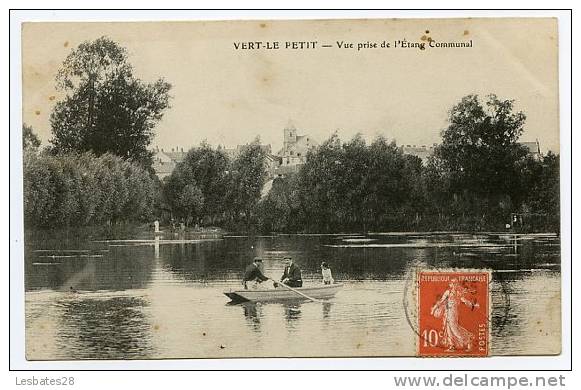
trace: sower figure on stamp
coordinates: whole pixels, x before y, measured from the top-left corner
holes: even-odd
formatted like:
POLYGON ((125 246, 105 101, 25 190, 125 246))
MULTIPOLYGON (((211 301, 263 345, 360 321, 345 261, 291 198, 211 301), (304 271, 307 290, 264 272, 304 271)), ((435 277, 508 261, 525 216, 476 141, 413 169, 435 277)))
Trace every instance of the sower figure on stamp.
POLYGON ((244 274, 242 283, 245 289, 248 289, 248 281, 256 281, 257 283, 261 283, 269 279, 263 274, 262 259, 258 257, 255 257, 252 263, 246 267, 244 274))
POLYGON ((463 349, 471 352, 474 339, 474 335, 459 324, 458 317, 460 302, 474 309, 479 307, 478 303, 469 301, 465 296, 467 289, 459 285, 457 278, 450 281, 449 287, 431 309, 431 314, 437 318, 443 317, 443 327, 444 345, 448 346, 448 351, 463 349))

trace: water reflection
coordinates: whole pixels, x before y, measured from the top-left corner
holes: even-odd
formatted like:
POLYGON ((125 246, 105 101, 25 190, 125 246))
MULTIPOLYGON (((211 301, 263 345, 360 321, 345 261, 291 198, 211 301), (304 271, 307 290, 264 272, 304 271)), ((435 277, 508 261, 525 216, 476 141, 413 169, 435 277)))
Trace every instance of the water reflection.
MULTIPOLYGON (((243 312, 244 317, 253 330, 260 331, 261 319, 263 315, 263 307, 265 304, 253 302, 244 302, 236 305, 240 306, 243 312)), ((283 319, 285 320, 287 329, 293 329, 295 325, 295 322, 301 318, 301 303, 295 302, 283 302, 279 303, 272 303, 266 304, 272 307, 278 307, 282 308, 283 319)), ((324 303, 327 309, 323 309, 323 316, 325 316, 325 310, 327 310, 327 316, 330 309, 330 303, 324 303)))
MULTIPOLYGON (((277 303, 268 303, 268 304, 252 302, 236 303, 228 303, 227 306, 239 306, 247 323, 251 329, 258 332, 262 330, 261 326, 261 322, 264 315, 263 311, 265 306, 269 309, 281 308, 283 310, 280 311, 285 322, 285 327, 289 330, 295 329, 298 322, 302 316, 302 302, 298 301, 284 302, 285 301, 277 303)), ((326 301, 328 302, 316 303, 315 306, 319 305, 321 309, 321 319, 327 319, 331 318, 331 311, 333 306, 332 302, 326 301)))
POLYGON ((323 318, 326 319, 330 318, 332 303, 328 302, 324 302, 320 305, 322 306, 322 310, 323 318))
POLYGON ((108 251, 99 258, 67 257, 51 259, 41 259, 33 249, 56 246, 57 242, 42 240, 42 242, 27 241, 26 266, 26 289, 62 287, 74 273, 91 273, 83 283, 86 289, 115 289, 142 288, 150 281, 151 260, 161 259, 162 267, 180 280, 197 282, 238 279, 242 271, 254 256, 262 256, 268 272, 275 276, 282 272, 281 257, 290 254, 301 267, 306 279, 320 279, 320 262, 325 261, 329 263, 337 280, 385 280, 403 277, 407 266, 412 261, 418 261, 434 267, 464 267, 491 268, 496 270, 511 269, 530 269, 540 265, 557 270, 560 264, 558 237, 530 237, 499 235, 435 234, 431 235, 393 235, 377 234, 358 239, 342 236, 285 236, 263 237, 226 237, 222 240, 199 241, 183 233, 175 237, 177 244, 171 245, 167 238, 151 237, 151 246, 147 242, 114 244, 87 242, 75 242, 74 247, 98 247, 108 251), (90 262, 96 266, 95 270, 84 269, 90 262))
POLYGON ((260 318, 262 314, 261 311, 261 304, 252 302, 247 302, 240 304, 243 310, 244 316, 247 321, 255 331, 260 331, 260 318))
POLYGON ((560 276, 559 239, 554 236, 479 234, 429 234, 303 235, 256 237, 226 237, 221 240, 200 241, 187 234, 175 235, 175 243, 158 236, 136 236, 140 241, 98 242, 94 239, 27 238, 25 256, 27 357, 32 359, 145 358, 229 357, 238 356, 368 356, 413 355, 415 333, 406 319, 403 301, 407 273, 419 264, 432 267, 487 268, 494 270, 492 285, 492 346, 494 354, 557 352, 554 341, 560 330, 560 276), (263 256, 266 274, 277 277, 283 271, 282 257, 290 254, 301 267, 305 284, 321 283, 320 262, 330 263, 335 279, 344 283, 344 289, 333 299, 322 304, 304 301, 228 305, 222 290, 240 287, 241 272, 254 256, 263 256), (73 294, 65 292, 72 286, 79 293, 73 294))
POLYGON ((159 259, 160 255, 160 237, 157 235, 156 234, 154 241, 155 239, 154 250, 154 255, 155 259, 159 259))
POLYGON ((285 318, 287 322, 287 329, 291 330, 296 327, 296 323, 301 317, 301 303, 285 303, 282 304, 284 311, 285 318))
POLYGON ((81 359, 89 359, 97 356, 110 359, 129 359, 150 356, 152 351, 149 342, 149 334, 148 323, 142 310, 145 303, 142 299, 134 297, 112 297, 105 299, 72 299, 62 303, 63 309, 58 335, 59 343, 65 355, 81 359))

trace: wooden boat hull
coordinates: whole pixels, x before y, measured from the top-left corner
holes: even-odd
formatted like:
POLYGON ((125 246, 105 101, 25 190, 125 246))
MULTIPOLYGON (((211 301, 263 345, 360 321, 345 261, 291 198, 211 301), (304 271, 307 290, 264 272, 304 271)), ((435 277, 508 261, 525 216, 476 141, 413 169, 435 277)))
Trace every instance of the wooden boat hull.
MULTIPOLYGON (((306 298, 297 293, 283 287, 274 289, 254 290, 250 289, 246 290, 230 290, 223 293, 235 302, 245 302, 249 301, 256 302, 281 301, 290 300, 305 300, 306 298)), ((334 297, 337 292, 343 287, 343 284, 339 283, 337 284, 313 286, 307 287, 295 288, 295 289, 315 299, 328 299, 334 297)))

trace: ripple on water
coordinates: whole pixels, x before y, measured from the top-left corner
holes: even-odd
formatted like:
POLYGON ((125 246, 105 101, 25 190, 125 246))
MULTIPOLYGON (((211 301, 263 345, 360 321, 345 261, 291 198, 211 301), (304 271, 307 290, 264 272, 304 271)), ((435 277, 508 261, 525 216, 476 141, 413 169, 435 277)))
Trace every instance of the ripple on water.
MULTIPOLYGON (((146 245, 117 247, 111 245, 132 245, 137 242, 102 242, 108 249, 98 261, 87 258, 62 258, 54 265, 35 265, 45 253, 31 250, 56 246, 60 243, 27 241, 32 246, 26 254, 26 354, 30 359, 125 359, 268 356, 369 356, 414 355, 416 335, 405 317, 403 294, 410 266, 419 261, 430 267, 462 266, 467 268, 484 265, 494 270, 492 349, 495 354, 534 353, 541 348, 553 352, 551 341, 560 335, 559 311, 560 263, 558 251, 554 251, 555 236, 518 240, 517 256, 505 257, 514 247, 513 243, 499 240, 498 235, 441 233, 425 234, 329 235, 293 235, 261 237, 227 237, 220 241, 174 240, 168 245, 155 246, 155 240, 136 240, 146 245), (222 293, 227 288, 240 288, 240 273, 254 256, 263 256, 267 274, 276 276, 283 273, 282 257, 290 255, 301 265, 306 283, 319 283, 321 260, 330 263, 335 278, 346 286, 328 303, 303 302, 231 305, 222 293), (68 292, 69 286, 77 292, 68 292)), ((74 255, 88 252, 61 252, 55 254, 74 255)), ((90 247, 79 242, 77 248, 90 247)))

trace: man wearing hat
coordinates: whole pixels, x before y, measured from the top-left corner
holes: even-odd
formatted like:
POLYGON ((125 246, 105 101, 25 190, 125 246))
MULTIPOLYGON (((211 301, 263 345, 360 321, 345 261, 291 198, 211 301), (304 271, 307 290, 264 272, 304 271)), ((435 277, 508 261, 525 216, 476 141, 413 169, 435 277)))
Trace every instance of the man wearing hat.
POLYGON ((291 287, 302 287, 302 280, 301 271, 299 267, 294 263, 292 257, 285 257, 285 267, 284 272, 281 278, 281 282, 291 287))
POLYGON ((260 283, 269 279, 261 272, 262 266, 262 259, 259 257, 255 257, 252 263, 246 267, 244 274, 242 283, 243 283, 245 289, 248 289, 247 282, 250 281, 255 281, 260 283))

